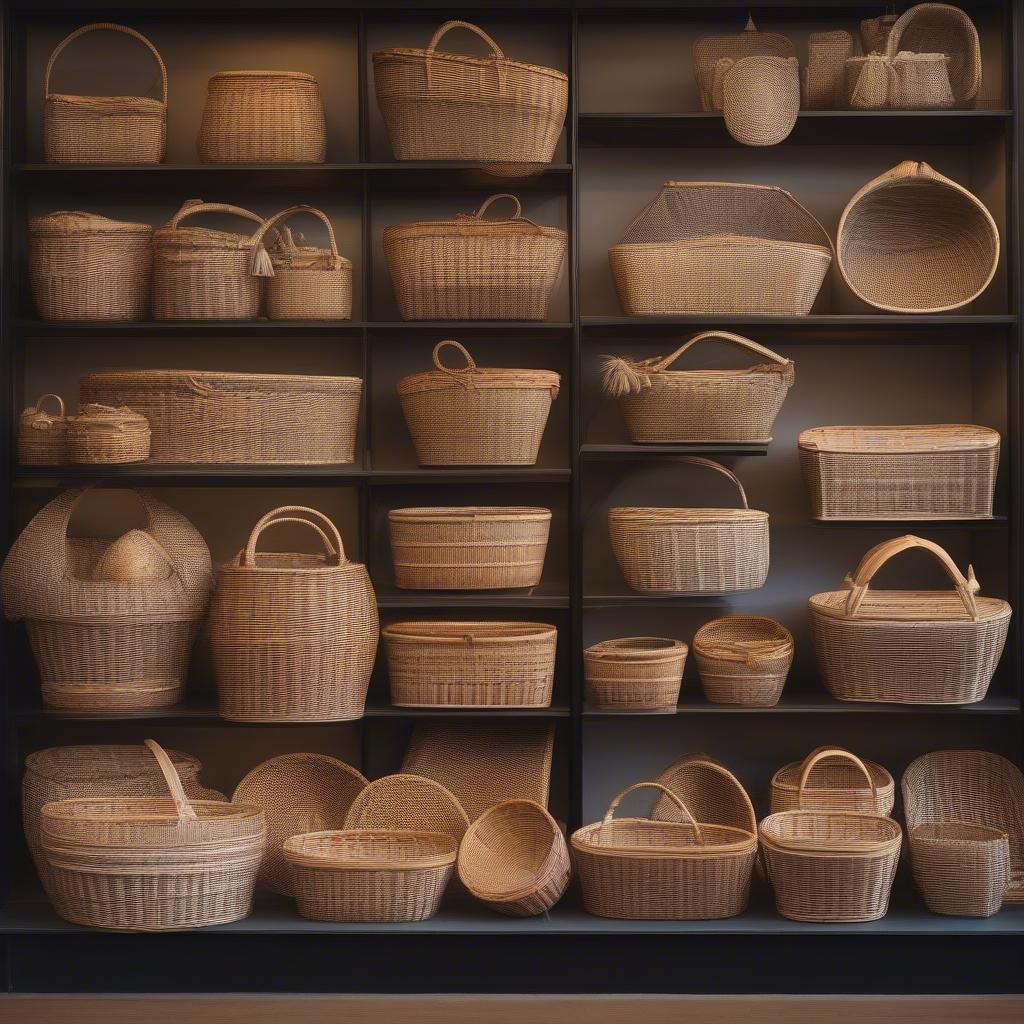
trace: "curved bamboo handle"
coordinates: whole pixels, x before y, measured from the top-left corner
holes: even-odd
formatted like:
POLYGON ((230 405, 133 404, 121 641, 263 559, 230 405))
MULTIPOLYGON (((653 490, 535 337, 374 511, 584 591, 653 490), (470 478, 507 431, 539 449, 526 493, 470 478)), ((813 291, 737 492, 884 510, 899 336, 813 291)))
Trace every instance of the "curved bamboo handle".
POLYGON ((700 333, 691 338, 672 353, 655 362, 650 366, 650 370, 656 372, 665 370, 670 366, 688 350, 700 342, 712 338, 717 338, 731 343, 767 358, 779 366, 780 371, 792 366, 792 361, 781 356, 768 348, 740 335, 718 330, 712 330, 700 333))
POLYGON ((505 94, 505 73, 501 63, 505 58, 503 52, 496 42, 483 30, 474 24, 460 20, 449 20, 438 27, 431 39, 425 52, 425 61, 424 66, 426 85, 429 91, 432 87, 432 61, 438 45, 442 37, 452 30, 458 28, 465 29, 477 35, 491 50, 490 58, 494 65, 499 90, 500 94, 505 94))
POLYGON ((318 208, 305 204, 298 204, 280 211, 261 223, 260 227, 252 237, 253 246, 252 269, 255 270, 255 266, 259 252, 259 246, 266 234, 275 224, 300 212, 308 213, 320 219, 326 228, 333 262, 336 264, 339 254, 332 225, 326 214, 318 208))
POLYGON ((811 772, 818 763, 827 758, 843 758, 854 764, 863 774, 867 781, 871 792, 873 805, 877 807, 877 788, 870 772, 862 760, 854 754, 841 748, 823 747, 815 751, 805 759, 799 782, 797 796, 797 808, 802 809, 804 791, 811 772))
POLYGON ((279 523, 291 522, 307 526, 315 531, 321 537, 328 559, 336 558, 338 566, 346 562, 343 542, 340 533, 332 520, 317 510, 302 506, 282 506, 265 514, 253 528, 242 556, 242 565, 251 566, 255 563, 256 547, 260 536, 268 528, 279 523))
POLYGON ((468 389, 473 386, 473 372, 477 368, 474 360, 466 348, 460 342, 450 339, 446 339, 436 344, 432 353, 433 362, 436 369, 459 383, 463 387, 468 389), (454 347, 465 359, 466 363, 465 367, 455 368, 445 366, 440 359, 440 352, 447 347, 454 347))
POLYGON ((62 397, 54 393, 47 393, 38 397, 34 405, 30 411, 36 413, 41 413, 48 415, 43 407, 44 403, 51 398, 57 402, 58 410, 55 417, 63 417, 65 414, 65 405, 62 397))
POLYGON ((262 226, 263 218, 248 210, 228 204, 206 203, 200 200, 189 200, 175 213, 168 224, 168 228, 175 229, 179 226, 180 221, 194 214, 201 213, 214 213, 218 212, 230 214, 250 220, 262 226))
POLYGON ((515 205, 515 212, 511 218, 505 218, 508 220, 517 220, 522 219, 522 209, 520 201, 515 195, 504 193, 489 196, 478 208, 472 216, 479 219, 483 219, 484 215, 493 203, 502 199, 510 199, 515 205))
POLYGON ((672 790, 660 783, 646 781, 633 784, 620 792, 610 803, 602 820, 602 824, 608 824, 612 821, 615 812, 624 798, 631 793, 642 788, 653 788, 662 792, 683 813, 687 816, 694 829, 696 842, 700 845, 704 843, 701 827, 692 813, 679 797, 672 790))
POLYGON ((737 476, 724 466, 712 460, 698 456, 683 456, 680 461, 686 462, 715 470, 725 476, 736 486, 743 508, 750 509, 745 489, 737 476))
POLYGON ((167 753, 155 740, 146 739, 145 744, 155 758, 174 802, 179 820, 194 820, 198 817, 184 789, 179 775, 167 753))

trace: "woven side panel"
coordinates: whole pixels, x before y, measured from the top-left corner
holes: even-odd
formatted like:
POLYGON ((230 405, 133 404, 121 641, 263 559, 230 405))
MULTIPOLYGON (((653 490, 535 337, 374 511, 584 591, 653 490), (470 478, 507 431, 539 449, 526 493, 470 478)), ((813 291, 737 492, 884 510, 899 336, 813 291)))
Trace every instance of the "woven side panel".
POLYGON ((166 145, 166 104, 142 97, 69 97, 50 95, 43 102, 45 162, 60 164, 159 164, 164 160, 166 145))
POLYGON ((997 830, 968 824, 919 825, 908 834, 913 878, 931 912, 953 916, 990 917, 1002 908, 1010 875, 1010 856, 1007 836, 997 830))

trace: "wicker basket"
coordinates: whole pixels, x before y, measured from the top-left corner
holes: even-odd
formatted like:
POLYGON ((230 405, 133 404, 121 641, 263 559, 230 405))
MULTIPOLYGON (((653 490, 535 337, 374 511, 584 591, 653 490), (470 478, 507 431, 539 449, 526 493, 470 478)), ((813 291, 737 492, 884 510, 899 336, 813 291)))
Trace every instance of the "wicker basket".
POLYGON ((853 38, 846 29, 820 32, 810 32, 808 39, 808 59, 802 80, 802 106, 808 109, 838 109, 844 105, 845 63, 853 54, 853 38))
POLYGON ((673 710, 677 707, 688 646, 679 640, 651 637, 632 637, 602 641, 583 651, 585 690, 587 700, 597 708, 622 711, 641 710, 673 710))
POLYGON ((694 636, 692 646, 705 696, 711 703, 743 705, 753 707, 770 707, 778 704, 794 655, 794 641, 789 631, 774 619, 758 616, 729 616, 710 621, 702 626, 694 636))
POLYGON ((956 182, 936 172, 925 162, 905 161, 865 184, 854 194, 841 215, 837 236, 837 259, 842 276, 856 296, 872 306, 888 312, 918 314, 943 312, 960 308, 972 302, 990 285, 998 265, 1000 248, 999 231, 991 214, 979 199, 956 182))
POLYGON ((146 37, 126 26, 110 23, 96 23, 81 27, 64 38, 49 56, 44 79, 44 150, 46 163, 69 164, 158 164, 164 159, 166 144, 167 74, 164 63, 155 47, 146 37), (130 96, 93 96, 50 93, 50 81, 55 63, 62 52, 71 42, 83 35, 98 30, 119 32, 138 40, 148 48, 158 66, 161 82, 161 99, 130 96))
POLYGON ((382 777, 368 784, 354 799, 346 815, 345 828, 368 829, 420 830, 445 835, 457 842, 461 841, 470 823, 465 811, 457 798, 443 785, 429 778, 406 773, 401 773, 382 777))
POLYGON ((48 706, 73 711, 142 711, 176 704, 183 694, 189 653, 208 600, 211 584, 210 554, 202 537, 186 518, 145 492, 138 494, 148 519, 145 531, 133 531, 114 542, 97 538, 68 537, 68 523, 84 491, 73 488, 47 504, 25 527, 7 556, 2 573, 4 611, 9 619, 24 619, 42 681, 42 698, 48 706), (136 533, 143 533, 153 548, 155 565, 131 578, 105 578, 95 572, 107 555, 136 533))
POLYGON ((540 583, 552 515, 549 509, 524 507, 469 507, 431 508, 395 508, 388 513, 389 529, 396 585, 401 589, 468 590, 528 588, 540 583))
MULTIPOLYGON (((757 819, 749 796, 739 780, 722 764, 705 754, 696 753, 686 755, 664 769, 655 781, 670 790, 685 806, 697 821, 736 828, 754 836, 757 832, 757 819)), ((651 819, 672 821, 689 820, 681 811, 678 804, 662 794, 655 800, 650 813, 651 819)))
POLYGON ((965 917, 990 917, 1000 910, 1005 898, 1010 878, 1009 847, 1007 833, 991 827, 955 822, 918 825, 908 833, 913 878, 929 910, 938 914, 965 917))
POLYGON ((605 394, 618 399, 632 443, 708 442, 770 443, 772 426, 795 378, 793 362, 749 339, 728 332, 713 330, 695 335, 669 355, 634 362, 620 357, 606 357, 602 362, 602 381, 605 394), (720 339, 764 358, 769 361, 741 369, 671 370, 671 366, 691 348, 708 339, 720 339))
POLYGON ((558 629, 545 623, 492 621, 427 621, 392 623, 383 629, 392 704, 399 707, 502 708, 547 707, 551 705, 558 629))
POLYGON ((78 415, 67 418, 66 438, 68 462, 75 464, 125 464, 145 461, 150 457, 150 424, 145 416, 124 406, 115 408, 108 405, 89 403, 82 406, 78 415))
POLYGON ((420 465, 535 465, 553 399, 559 394, 560 375, 544 369, 479 369, 469 352, 458 341, 446 340, 438 343, 433 350, 434 370, 403 377, 396 386, 420 465), (446 367, 439 358, 445 347, 453 347, 465 358, 466 366, 455 369, 446 367))
POLYGON ((795 810, 839 811, 890 816, 894 805, 895 782, 889 772, 877 763, 863 760, 843 748, 823 746, 811 752, 804 760, 790 763, 777 770, 772 777, 770 791, 770 813, 795 810))
POLYGON ((123 321, 144 319, 150 308, 150 287, 153 262, 152 250, 153 228, 146 224, 115 221, 92 213, 58 211, 30 220, 30 278, 32 295, 39 314, 44 320, 123 321))
POLYGON ((683 594, 730 592, 754 589, 764 586, 769 566, 768 513, 750 509, 744 489, 736 476, 719 463, 700 457, 688 456, 680 460, 718 471, 732 481, 737 489, 743 507, 739 509, 709 508, 611 508, 608 513, 609 534, 614 555, 629 586, 634 590, 683 594))
POLYGON ((384 252, 402 320, 475 320, 542 320, 547 317, 551 296, 560 274, 566 248, 566 232, 558 228, 541 226, 524 217, 517 197, 502 194, 489 197, 473 214, 459 214, 455 219, 390 225, 383 232, 384 252), (497 199, 509 199, 516 204, 513 216, 505 220, 487 219, 484 214, 497 199))
POLYGON ((827 690, 838 699, 913 704, 967 704, 983 700, 1000 658, 1007 634, 1011 610, 1006 600, 977 596, 979 586, 970 567, 966 580, 946 551, 934 542, 908 535, 881 543, 867 552, 846 583, 848 589, 817 594, 809 600, 812 635, 827 690), (955 585, 952 591, 871 591, 868 586, 874 574, 893 556, 912 548, 924 549, 937 559, 955 585))
POLYGON ((799 64, 796 57, 752 55, 738 60, 723 58, 718 63, 715 77, 721 79, 722 106, 726 128, 733 139, 747 146, 773 146, 785 141, 795 126, 800 108, 800 81, 799 64))
POLYGON ((714 315, 735 314, 802 315, 810 312, 833 258, 832 242, 821 224, 786 191, 778 187, 720 182, 668 182, 626 229, 619 243, 609 249, 609 260, 622 306, 627 315, 714 315))
POLYGON ((254 884, 266 841, 263 814, 257 807, 213 801, 190 801, 170 757, 152 740, 145 741, 158 762, 171 797, 86 797, 45 804, 40 812, 41 842, 50 873, 51 897, 57 914, 74 923, 117 930, 164 931, 223 924, 246 917, 251 911, 254 884))
POLYGON ((210 78, 197 143, 200 162, 216 164, 262 164, 323 163, 326 157, 326 123, 318 82, 312 75, 298 71, 223 71, 210 78))
POLYGON ((378 617, 374 591, 365 566, 347 560, 341 536, 333 522, 317 510, 300 506, 284 506, 267 513, 253 527, 244 550, 221 569, 210 610, 209 631, 221 716, 237 722, 313 722, 346 721, 362 718, 378 641, 378 617), (316 534, 323 543, 324 554, 257 552, 257 545, 265 530, 282 523, 301 524, 316 534))
POLYGON ((17 443, 17 460, 20 465, 33 466, 58 466, 67 463, 67 420, 63 399, 58 395, 49 393, 40 396, 34 404, 23 411, 19 419, 17 443), (46 411, 45 406, 49 399, 56 403, 57 411, 52 413, 46 411))
POLYGON ((880 52, 885 51, 888 38, 897 19, 896 14, 888 14, 861 20, 860 31, 863 51, 868 54, 875 51, 880 52))
POLYGON ((519 176, 541 172, 551 161, 563 127, 568 101, 568 78, 560 71, 507 59, 495 41, 478 26, 462 21, 447 21, 436 30, 426 49, 389 49, 373 53, 374 81, 377 100, 397 160, 463 160, 483 163, 485 171, 498 176, 519 176), (442 38, 455 27, 475 33, 491 50, 485 58, 436 50, 442 38))
POLYGON ((982 426, 958 424, 934 424, 909 426, 838 426, 811 428, 798 436, 801 464, 815 519, 831 520, 898 520, 991 519, 1000 451, 1000 437, 997 431, 982 426))

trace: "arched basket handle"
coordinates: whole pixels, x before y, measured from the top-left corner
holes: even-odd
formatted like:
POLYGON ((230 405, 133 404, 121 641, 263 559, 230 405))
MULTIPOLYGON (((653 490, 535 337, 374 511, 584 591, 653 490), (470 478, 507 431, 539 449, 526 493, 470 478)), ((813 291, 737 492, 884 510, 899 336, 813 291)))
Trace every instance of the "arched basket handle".
POLYGON ((261 226, 265 223, 262 218, 249 210, 228 204, 206 203, 201 200, 188 200, 183 205, 172 217, 168 224, 169 228, 174 229, 178 228, 180 222, 186 218, 196 214, 215 213, 225 213, 250 220, 261 226))
POLYGON ((298 204, 278 212, 262 222, 259 228, 252 237, 253 251, 250 264, 251 273, 261 276, 273 276, 273 265, 269 263, 269 272, 259 273, 267 270, 267 263, 262 262, 260 254, 265 251, 261 245, 268 231, 277 224, 299 213, 307 213, 319 219, 326 228, 331 254, 331 261, 334 269, 338 269, 339 261, 339 254, 333 227, 330 220, 322 210, 306 204, 298 204))
POLYGON ((737 476, 724 466, 713 460, 698 456, 683 456, 680 461, 714 470, 729 479, 736 487, 743 509, 748 510, 749 505, 745 489, 737 476))
POLYGON ((481 28, 471 23, 461 20, 449 20, 440 25, 434 33, 425 52, 425 61, 424 65, 427 90, 432 89, 432 62, 438 46, 442 38, 449 32, 458 28, 467 30, 478 36, 491 50, 490 59, 493 63, 500 93, 505 94, 505 73, 502 63, 505 59, 504 53, 495 41, 481 28))
POLYGON ((873 806, 878 807, 877 787, 869 770, 863 761, 854 754, 841 748, 831 747, 821 747, 814 751, 804 761, 799 781, 797 793, 797 809, 803 809, 803 796, 812 771, 823 760, 834 758, 845 759, 854 765, 864 775, 871 792, 873 806))
POLYGON ((55 393, 47 393, 39 396, 33 406, 27 411, 34 414, 41 414, 53 418, 60 418, 65 416, 65 404, 61 396, 55 393), (46 412, 44 405, 48 400, 52 400, 56 402, 57 406, 57 411, 54 415, 46 412))
POLYGON ((642 781, 629 786, 614 797, 608 807, 602 820, 603 825, 609 824, 613 819, 615 813, 623 799, 634 791, 644 788, 652 788, 658 790, 670 800, 687 818, 689 822, 693 827, 696 841, 698 845, 704 845, 704 840, 700 825, 690 810, 673 791, 661 783, 649 781, 642 781))
POLYGON ((322 541, 327 558, 339 566, 347 562, 341 535, 334 523, 326 516, 317 510, 302 506, 283 506, 267 513, 255 524, 242 555, 240 564, 249 567, 255 565, 257 544, 262 533, 269 528, 280 523, 297 523, 308 527, 315 531, 322 541))
POLYGON ((174 803, 179 820, 184 821, 194 820, 198 817, 184 789, 179 775, 166 751, 154 740, 146 739, 145 744, 156 760, 174 803))

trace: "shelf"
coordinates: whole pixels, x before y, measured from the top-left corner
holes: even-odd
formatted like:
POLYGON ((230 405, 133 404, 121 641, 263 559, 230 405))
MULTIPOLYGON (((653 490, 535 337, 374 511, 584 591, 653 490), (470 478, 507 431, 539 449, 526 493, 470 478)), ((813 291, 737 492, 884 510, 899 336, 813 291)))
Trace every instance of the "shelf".
POLYGON ((952 519, 924 520, 920 519, 898 520, 876 520, 860 519, 838 520, 810 520, 812 525, 832 529, 846 528, 851 529, 910 530, 962 529, 981 530, 1006 529, 1009 524, 1008 517, 1004 515, 996 515, 987 519, 952 519))
POLYGON ((463 608, 483 607, 498 608, 569 608, 570 600, 565 587, 542 583, 531 590, 432 591, 402 590, 390 584, 375 585, 377 603, 379 608, 408 608, 425 609, 446 607, 463 608))
POLYGON ((609 460, 620 461, 671 459, 689 455, 737 456, 767 456, 768 444, 729 442, 654 444, 583 444, 579 452, 584 460, 595 461, 609 460))
POLYGON ((972 705, 913 705, 845 702, 837 700, 825 693, 784 694, 779 703, 773 707, 746 707, 738 705, 714 704, 701 697, 685 696, 675 709, 651 711, 623 711, 602 709, 587 705, 582 713, 587 718, 624 717, 659 717, 696 714, 768 714, 772 715, 799 714, 851 714, 914 715, 918 716, 933 715, 998 715, 1015 716, 1021 713, 1020 701, 1007 697, 991 697, 972 705))
POLYGON ((651 594, 625 590, 624 591, 593 592, 582 597, 583 608, 608 608, 627 607, 635 605, 656 605, 664 607, 720 607, 737 594, 732 593, 714 594, 651 594))
MULTIPOLYGON (((784 315, 699 315, 643 316, 608 315, 580 317, 583 328, 618 328, 641 329, 647 327, 712 327, 716 326, 779 327, 798 327, 816 331, 824 327, 851 329, 882 327, 899 327, 920 330, 932 330, 937 327, 954 328, 1002 327, 1015 325, 1018 319, 1012 314, 810 314, 802 316, 784 315)), ((818 342, 822 338, 814 337, 813 341, 818 342)))

